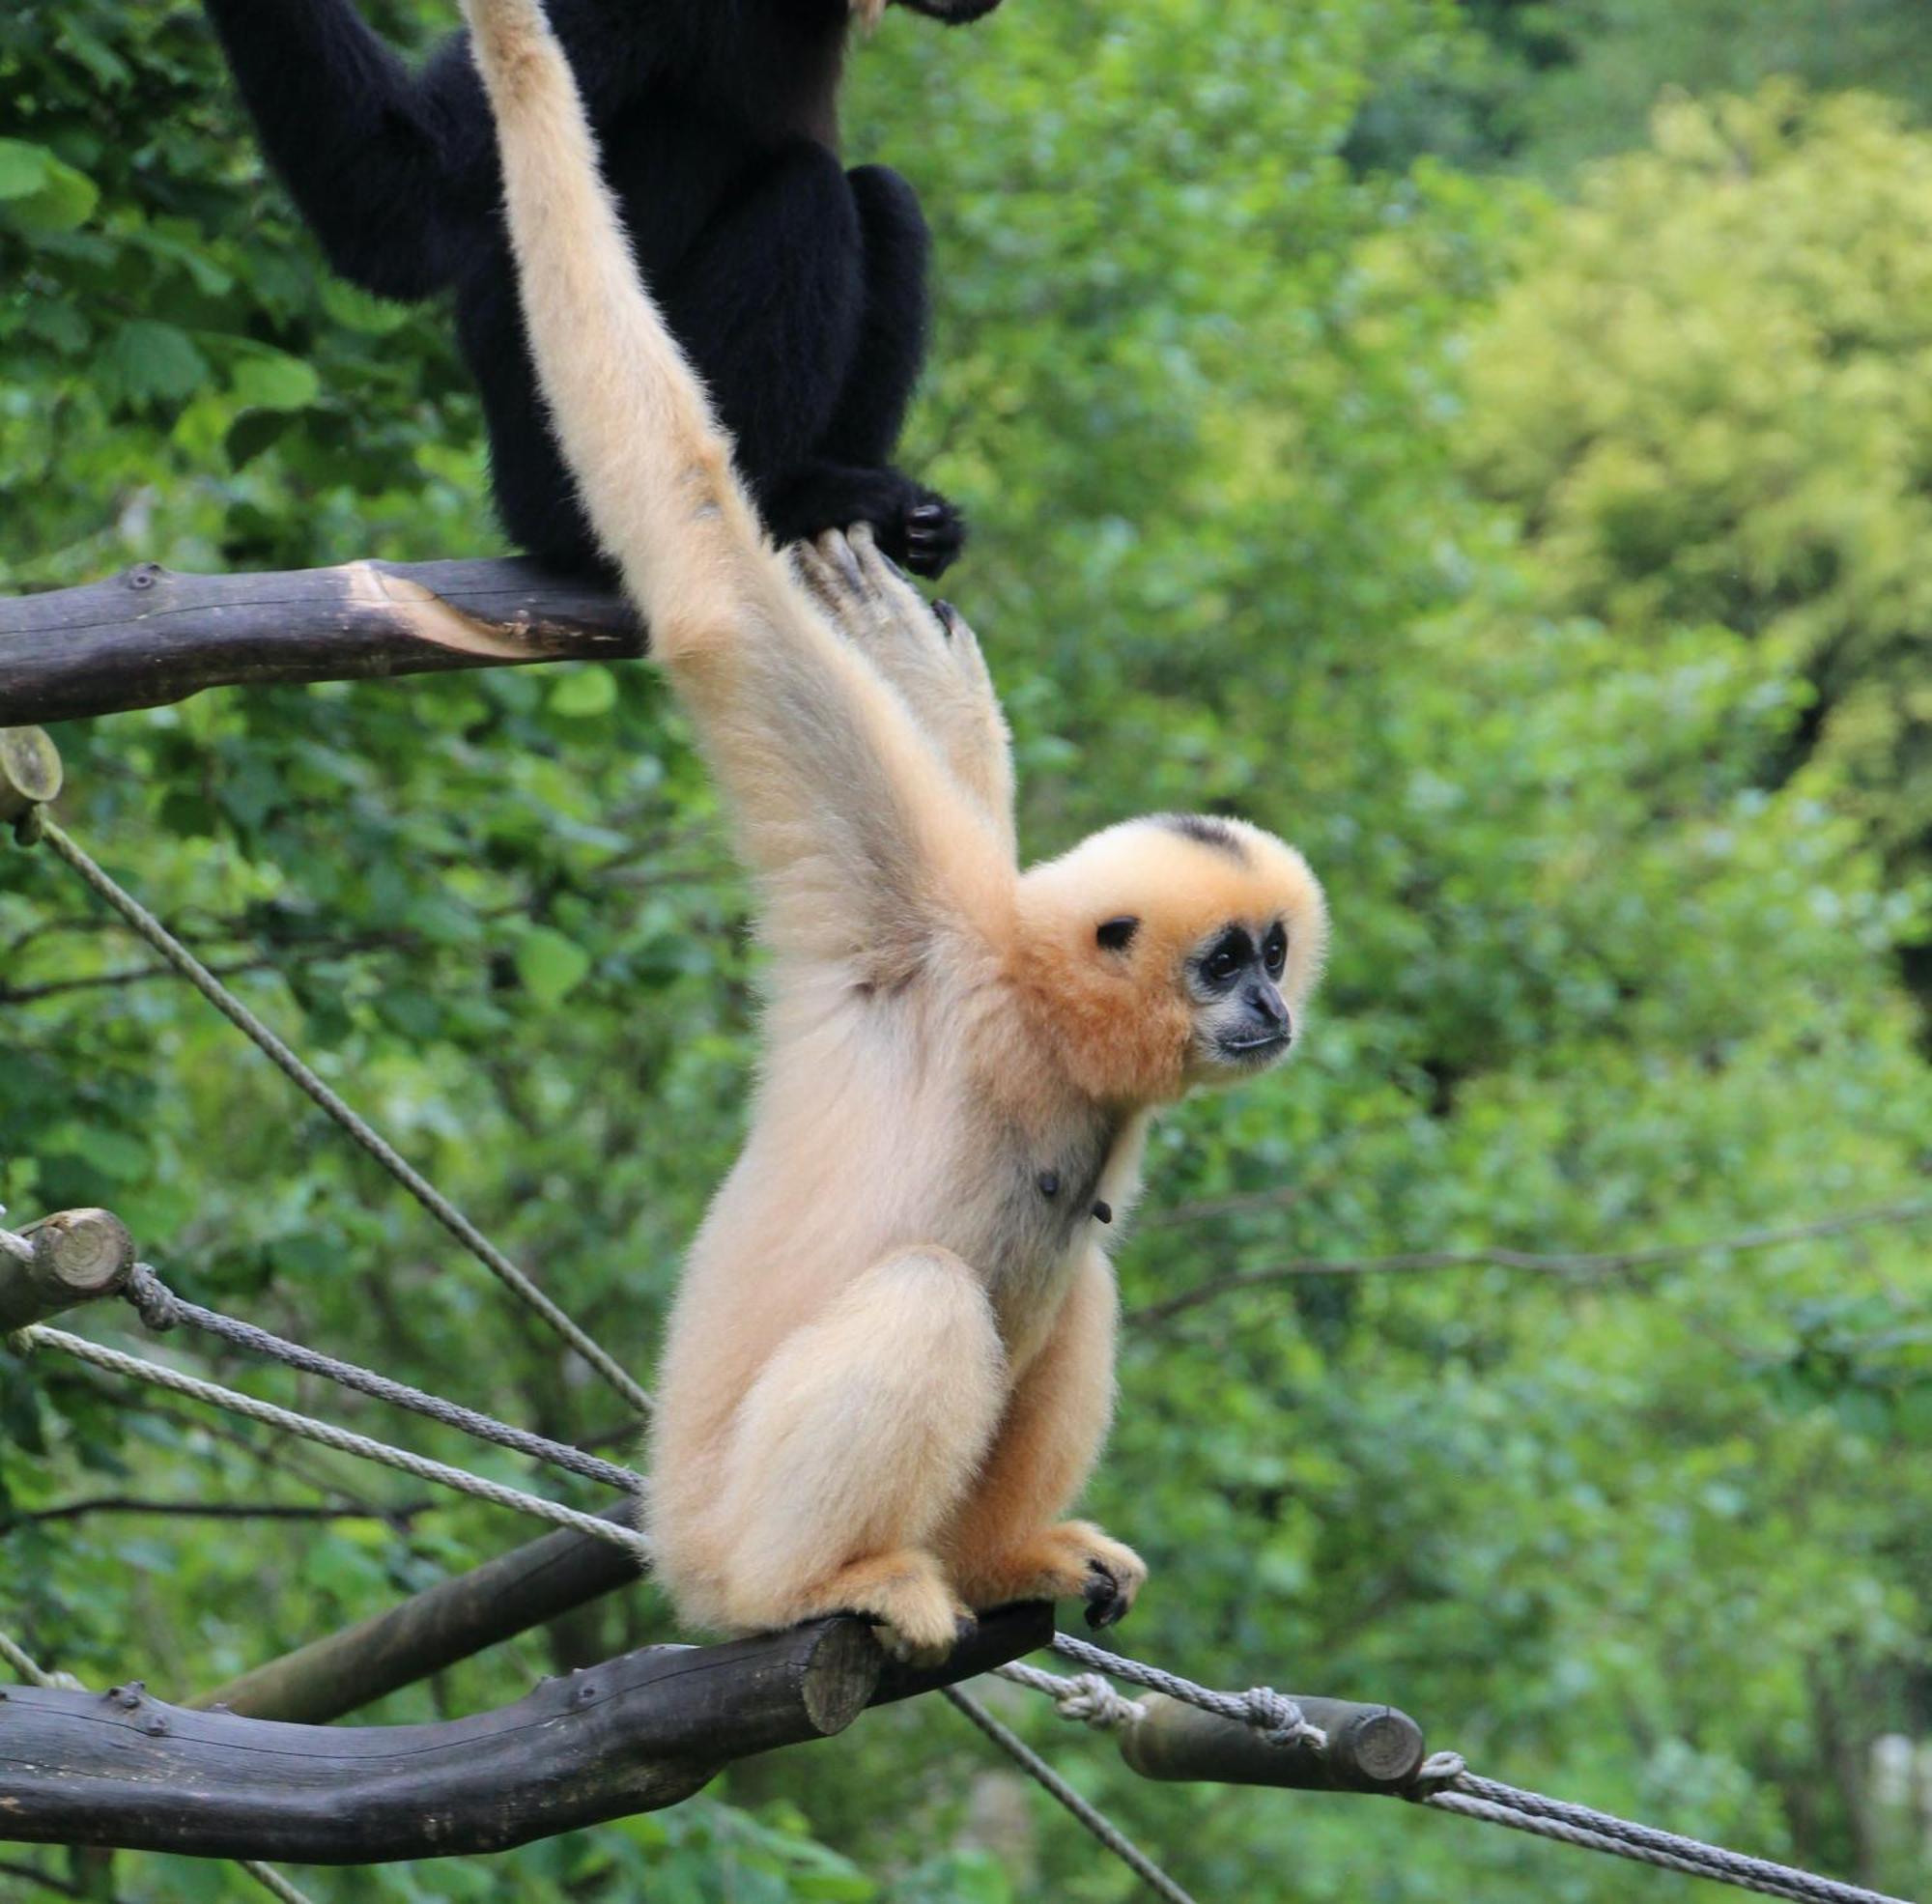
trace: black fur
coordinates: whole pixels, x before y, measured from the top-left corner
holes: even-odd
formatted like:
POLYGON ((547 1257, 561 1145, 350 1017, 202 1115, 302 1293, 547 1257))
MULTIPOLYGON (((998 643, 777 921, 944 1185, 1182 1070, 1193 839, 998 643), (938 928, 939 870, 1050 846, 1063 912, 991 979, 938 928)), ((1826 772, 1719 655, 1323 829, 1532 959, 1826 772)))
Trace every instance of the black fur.
POLYGON ((1153 822, 1205 847, 1219 852, 1239 863, 1245 864, 1248 857, 1246 845, 1235 828, 1218 816, 1188 813, 1165 813, 1152 816, 1153 822))
MULTIPOLYGON (((924 356, 928 235, 913 189, 883 166, 844 172, 836 154, 838 91, 848 23, 848 0, 549 0, 548 11, 577 75, 632 242, 670 327, 700 371, 736 443, 738 466, 779 541, 867 521, 892 557, 924 576, 942 573, 964 540, 959 514, 889 463, 924 356)), ((352 0, 205 0, 268 153, 338 272, 374 293, 406 300, 453 292, 460 342, 484 399, 497 508, 511 540, 550 564, 582 572, 600 561, 545 416, 523 339, 490 111, 463 34, 443 43, 416 74, 364 23, 352 0)), ((976 18, 998 0, 902 0, 942 20, 976 18)))

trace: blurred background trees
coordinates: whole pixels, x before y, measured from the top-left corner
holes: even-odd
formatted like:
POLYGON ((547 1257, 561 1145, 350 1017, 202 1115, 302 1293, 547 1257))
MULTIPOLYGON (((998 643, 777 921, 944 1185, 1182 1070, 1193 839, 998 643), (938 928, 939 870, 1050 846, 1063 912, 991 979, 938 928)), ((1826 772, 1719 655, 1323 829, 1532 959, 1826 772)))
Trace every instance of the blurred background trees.
MULTIPOLYGON (((1150 805, 1227 806, 1297 838, 1331 888, 1337 952, 1305 1055, 1285 1074, 1164 1124, 1121 1272, 1130 1312, 1242 1273, 1429 1250, 1577 1253, 1695 1243, 1927 1199, 1927 343, 1932 340, 1932 61, 1909 0, 1589 5, 1015 0, 969 35, 895 14, 855 61, 852 157, 891 156, 922 187, 936 227, 940 336, 907 460, 966 502, 979 530, 954 590, 983 637, 1018 730, 1029 853, 1150 805)), ((1118 1435, 1094 1498, 1157 1569, 1126 1641, 1205 1679, 1395 1699, 1489 1771, 1912 1893, 1930 1878, 1932 1294, 1923 1223, 1886 1222, 1747 1253, 1703 1251, 1623 1271, 1293 1273, 1128 1325, 1118 1435)), ((582 668, 204 698, 62 730, 71 826, 217 963, 268 960, 237 982, 627 1362, 647 1368, 679 1252, 739 1130, 756 973, 711 794, 647 669, 582 668)), ((438 313, 390 309, 334 285, 257 158, 198 12, 169 0, 26 0, 0 18, 0 586, 57 585, 136 559, 226 568, 492 552, 476 414, 438 313)), ((43 856, 0 857, 0 1197, 15 1213, 104 1202, 185 1292, 555 1435, 622 1437, 618 1412, 197 1001, 161 980, 43 856)), ((523 1526, 46 1365, 0 1357, 0 1623, 66 1667, 183 1695, 524 1537, 523 1526), (316 1525, 57 1510, 106 1495, 334 1506, 316 1525)), ((1132 1881, 991 1763, 952 1713, 879 1713, 834 1746, 740 1770, 684 1808, 489 1861, 302 1877, 319 1898, 1125 1899, 1132 1881)), ((1039 1710, 1016 1719, 1203 1897, 1621 1899, 1676 1884, 1437 1818, 1332 1799, 1144 1786, 1039 1710)), ((381 1718, 427 1717, 515 1697, 531 1674, 671 1633, 644 1589, 385 1702, 381 1718)), ((128 1900, 251 1896, 227 1867, 125 1857, 112 1881, 128 1900)), ((215 1357, 224 1378, 363 1419, 344 1398, 215 1357)), ((406 42, 447 28, 443 0, 370 6, 406 42)))

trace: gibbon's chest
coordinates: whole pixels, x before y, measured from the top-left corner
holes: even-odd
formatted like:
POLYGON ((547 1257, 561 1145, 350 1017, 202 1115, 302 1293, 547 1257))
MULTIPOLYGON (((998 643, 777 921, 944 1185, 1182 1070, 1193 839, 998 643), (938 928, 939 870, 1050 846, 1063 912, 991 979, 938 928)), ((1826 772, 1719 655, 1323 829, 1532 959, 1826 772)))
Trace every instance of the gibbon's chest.
POLYGON ((1072 1272, 1092 1246, 1102 1246, 1134 1192, 1139 1151, 1138 1130, 1114 1115, 1090 1110, 1053 1122, 1044 1128, 1012 1123, 999 1128, 985 1168, 983 1216, 987 1233, 977 1260, 1010 1340, 1028 1333, 1031 1319, 1056 1310, 1072 1272))

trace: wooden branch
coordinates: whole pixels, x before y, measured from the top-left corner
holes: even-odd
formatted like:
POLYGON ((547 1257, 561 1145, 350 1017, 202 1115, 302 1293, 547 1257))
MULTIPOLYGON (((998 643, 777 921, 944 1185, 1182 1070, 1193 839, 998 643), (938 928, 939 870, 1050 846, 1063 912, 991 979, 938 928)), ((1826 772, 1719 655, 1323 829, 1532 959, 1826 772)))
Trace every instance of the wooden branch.
MULTIPOLYGON (((532 1541, 457 1577, 437 1583, 388 1609, 250 1670, 192 1701, 196 1707, 223 1706, 252 1718, 320 1724, 341 1716, 639 1578, 637 1559, 627 1550, 567 1528, 532 1541)), ((629 1517, 628 1507, 609 1518, 629 1517)))
POLYGON ((1874 1207, 1786 1227, 1762 1229, 1700 1241, 1637 1247, 1616 1252, 1535 1253, 1498 1247, 1473 1250, 1429 1251, 1353 1259, 1295 1259, 1252 1271, 1232 1272, 1126 1313, 1123 1321, 1130 1326, 1155 1326, 1225 1295, 1304 1277, 1433 1272, 1491 1267, 1572 1280, 1590 1281, 1709 1256, 1735 1256, 1877 1227, 1909 1225, 1932 1218, 1932 1198, 1874 1207))
POLYGON ((135 1684, 103 1694, 8 1688, 0 1701, 0 1838, 321 1863, 359 1863, 492 1851, 682 1801, 737 1757, 838 1733, 866 1708, 949 1684, 1046 1643, 1052 1609, 1036 1604, 992 1613, 942 1667, 922 1673, 889 1663, 864 1620, 841 1617, 774 1635, 708 1647, 649 1647, 537 1688, 516 1705, 443 1724, 312 1728, 164 1705, 135 1684))
POLYGON ((0 728, 165 704, 221 685, 356 679, 572 659, 624 659, 644 653, 643 634, 622 598, 585 580, 557 577, 521 560, 469 560, 405 564, 360 561, 326 569, 220 576, 185 575, 144 563, 105 582, 0 601, 0 728))
POLYGON ((1406 1787, 1425 1760, 1424 1733, 1414 1719, 1395 1708, 1295 1695, 1305 1717, 1327 1734, 1327 1747, 1321 1752, 1306 1745, 1276 1746, 1248 1724, 1225 1719, 1156 1693, 1136 1695, 1145 1717, 1117 1733, 1121 1755, 1130 1769, 1153 1780, 1207 1781, 1310 1790, 1389 1793, 1406 1787))
POLYGON ((103 1209, 85 1208, 55 1213, 18 1235, 0 1232, 0 1334, 8 1333, 120 1290, 134 1265, 132 1236, 119 1219, 103 1209))
POLYGON ((364 1520, 406 1524, 440 1504, 420 1499, 385 1509, 372 1504, 340 1505, 285 1503, 208 1502, 99 1494, 38 1510, 0 1515, 0 1536, 21 1525, 50 1523, 102 1514, 210 1520, 312 1521, 364 1520))

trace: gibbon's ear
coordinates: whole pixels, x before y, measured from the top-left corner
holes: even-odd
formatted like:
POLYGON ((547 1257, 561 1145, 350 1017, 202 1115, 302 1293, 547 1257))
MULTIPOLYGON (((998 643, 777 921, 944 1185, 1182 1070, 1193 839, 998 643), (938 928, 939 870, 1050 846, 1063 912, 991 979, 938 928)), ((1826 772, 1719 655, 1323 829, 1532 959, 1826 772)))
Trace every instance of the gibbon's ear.
POLYGON ((1136 916, 1122 916, 1100 923, 1095 931, 1096 943, 1104 950, 1115 952, 1124 951, 1129 947, 1139 928, 1141 922, 1136 916))

